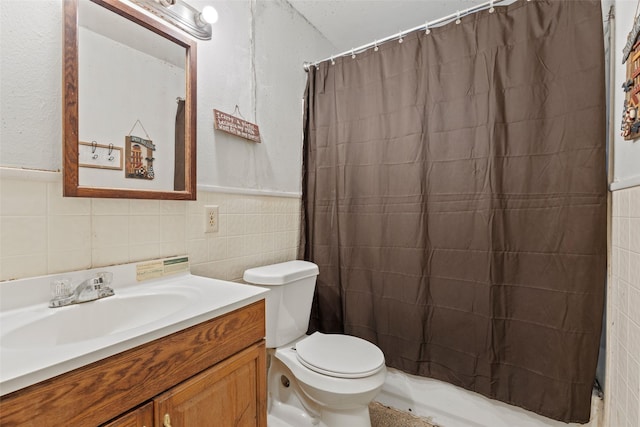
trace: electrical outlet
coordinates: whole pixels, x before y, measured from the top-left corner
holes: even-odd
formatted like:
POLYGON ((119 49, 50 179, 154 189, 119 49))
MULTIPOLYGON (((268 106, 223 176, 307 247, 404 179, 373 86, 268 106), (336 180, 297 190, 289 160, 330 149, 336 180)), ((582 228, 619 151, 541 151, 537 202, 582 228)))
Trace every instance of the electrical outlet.
POLYGON ((205 207, 205 233, 211 233, 218 232, 219 227, 218 224, 218 205, 209 205, 205 207))

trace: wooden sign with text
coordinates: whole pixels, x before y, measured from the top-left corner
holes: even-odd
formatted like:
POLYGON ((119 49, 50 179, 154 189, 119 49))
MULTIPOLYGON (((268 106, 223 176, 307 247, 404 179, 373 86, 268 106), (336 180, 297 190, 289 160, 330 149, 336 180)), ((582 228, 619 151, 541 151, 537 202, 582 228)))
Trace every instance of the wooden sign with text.
POLYGON ((249 122, 238 118, 215 109, 214 110, 214 128, 245 139, 259 143, 261 142, 260 137, 259 129, 258 125, 249 122))

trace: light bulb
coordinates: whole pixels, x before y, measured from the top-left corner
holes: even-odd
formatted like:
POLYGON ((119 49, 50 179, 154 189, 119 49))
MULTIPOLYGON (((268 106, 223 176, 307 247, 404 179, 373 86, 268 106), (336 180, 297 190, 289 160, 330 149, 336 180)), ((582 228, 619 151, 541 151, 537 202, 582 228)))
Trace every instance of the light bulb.
POLYGON ((218 13, 216 9, 212 6, 208 5, 209 6, 205 6, 200 14, 200 18, 203 22, 211 24, 217 22, 218 18, 218 13))

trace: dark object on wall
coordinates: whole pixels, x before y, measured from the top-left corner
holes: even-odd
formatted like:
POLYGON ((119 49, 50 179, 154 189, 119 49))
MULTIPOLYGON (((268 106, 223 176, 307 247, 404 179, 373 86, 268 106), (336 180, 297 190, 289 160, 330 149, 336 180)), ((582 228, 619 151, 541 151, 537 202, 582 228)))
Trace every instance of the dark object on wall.
MULTIPOLYGON (((214 116, 214 129, 223 131, 230 134, 255 142, 260 143, 261 141, 259 129, 259 126, 255 124, 234 116, 215 109, 213 110, 214 116)), ((236 106, 236 111, 238 111, 238 106, 236 106)))
POLYGON ((310 330, 346 333, 367 339, 383 349, 388 365, 413 374, 436 378, 565 422, 588 422, 600 338, 606 269, 606 208, 604 59, 601 6, 599 1, 523 1, 463 18, 461 23, 404 35, 403 43, 389 42, 373 50, 311 67, 306 95, 301 257, 319 264, 320 271, 310 330))
POLYGON ((152 165, 153 157, 153 152, 156 148, 151 140, 131 135, 125 137, 125 177, 139 179, 153 180, 155 176, 152 165))
POLYGON ((178 98, 177 101, 178 106, 177 107, 175 123, 175 151, 174 184, 174 190, 179 191, 185 191, 185 100, 178 98))
POLYGON ((623 50, 623 63, 626 63, 626 74, 627 80, 623 85, 623 89, 625 97, 621 127, 621 135, 626 140, 633 140, 640 137, 640 119, 639 115, 640 99, 640 40, 637 39, 640 34, 640 19, 636 17, 632 30, 628 37, 627 43, 623 50))

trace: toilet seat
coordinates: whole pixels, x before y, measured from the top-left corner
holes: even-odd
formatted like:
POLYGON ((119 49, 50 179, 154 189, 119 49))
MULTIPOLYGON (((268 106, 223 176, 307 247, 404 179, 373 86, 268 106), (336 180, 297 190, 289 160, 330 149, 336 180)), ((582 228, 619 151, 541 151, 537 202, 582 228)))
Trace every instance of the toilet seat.
POLYGON ((356 337, 338 334, 325 334, 317 332, 296 343, 296 355, 299 362, 309 369, 320 374, 340 378, 363 378, 373 375, 381 370, 385 365, 383 352, 376 346, 365 340, 356 337))

